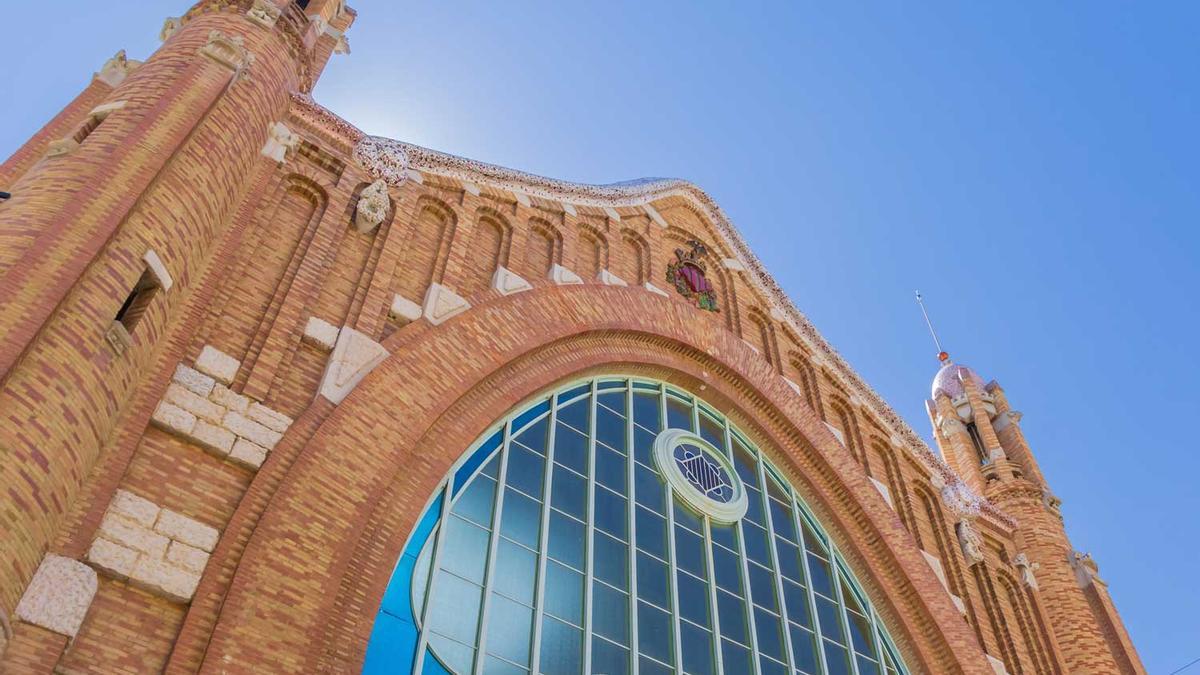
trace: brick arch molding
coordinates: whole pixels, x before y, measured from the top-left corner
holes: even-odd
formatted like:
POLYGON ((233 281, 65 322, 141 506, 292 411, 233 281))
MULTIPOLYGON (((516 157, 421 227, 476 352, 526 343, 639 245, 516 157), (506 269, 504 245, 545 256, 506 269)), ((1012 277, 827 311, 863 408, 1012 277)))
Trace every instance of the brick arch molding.
POLYGON ((390 353, 337 407, 321 397, 299 418, 258 474, 226 530, 201 582, 167 670, 234 672, 272 662, 280 672, 358 672, 378 607, 408 532, 446 471, 484 429, 520 402, 557 383, 588 374, 615 372, 652 376, 692 390, 722 410, 772 456, 829 531, 882 616, 913 672, 991 673, 981 649, 909 535, 849 453, 763 359, 706 312, 637 288, 586 285, 540 288, 506 297, 497 295, 438 327, 417 321, 394 334, 383 343, 390 353))

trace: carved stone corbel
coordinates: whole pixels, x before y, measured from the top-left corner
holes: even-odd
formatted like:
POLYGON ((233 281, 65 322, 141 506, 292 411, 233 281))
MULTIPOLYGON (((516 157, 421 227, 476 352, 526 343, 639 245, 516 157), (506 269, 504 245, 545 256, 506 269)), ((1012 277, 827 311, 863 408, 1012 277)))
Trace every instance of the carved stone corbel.
POLYGON ((94 78, 114 88, 120 85, 126 78, 140 63, 139 61, 128 61, 125 50, 121 50, 105 62, 99 71, 95 73, 94 78))
POLYGON ((387 184, 383 179, 378 179, 367 187, 360 193, 355 212, 355 225, 358 232, 366 234, 372 231, 381 224, 386 217, 390 206, 387 184))
POLYGON ((261 154, 279 163, 284 162, 288 151, 295 148, 301 140, 282 122, 274 122, 268 128, 268 139, 261 150, 261 154))
POLYGON ((1107 584, 1099 577, 1098 570, 1098 565, 1089 553, 1075 551, 1070 557, 1070 562, 1076 574, 1077 580, 1081 587, 1086 587, 1091 583, 1107 584))
POLYGON ((182 26, 182 17, 167 17, 164 21, 159 34, 160 41, 165 42, 177 32, 182 26))
POLYGON ((247 18, 266 28, 272 28, 280 17, 281 11, 279 7, 269 0, 255 0, 252 7, 247 10, 247 18))
POLYGON ((207 42, 198 52, 208 57, 240 74, 244 73, 253 63, 255 57, 245 48, 243 36, 237 35, 230 36, 219 30, 214 29, 209 33, 207 42))
POLYGON ((956 524, 955 529, 965 559, 968 567, 973 566, 984 561, 984 555, 982 538, 970 519, 963 519, 956 524))
POLYGON ((1041 564, 1030 562, 1027 555, 1023 552, 1016 555, 1013 560, 1013 564, 1018 570, 1022 583, 1029 588, 1035 591, 1039 590, 1036 578, 1034 574, 1040 567, 1041 564))

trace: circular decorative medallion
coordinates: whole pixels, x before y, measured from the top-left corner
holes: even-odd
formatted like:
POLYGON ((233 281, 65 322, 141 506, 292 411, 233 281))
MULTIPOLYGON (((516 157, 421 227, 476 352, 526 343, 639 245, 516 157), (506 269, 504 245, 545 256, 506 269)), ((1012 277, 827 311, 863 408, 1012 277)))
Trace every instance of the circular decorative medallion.
POLYGON ((670 484, 677 495, 688 505, 719 522, 726 523, 737 522, 746 512, 748 504, 744 486, 728 459, 703 438, 691 432, 680 429, 668 429, 658 435, 654 443, 654 456, 657 467, 670 484))

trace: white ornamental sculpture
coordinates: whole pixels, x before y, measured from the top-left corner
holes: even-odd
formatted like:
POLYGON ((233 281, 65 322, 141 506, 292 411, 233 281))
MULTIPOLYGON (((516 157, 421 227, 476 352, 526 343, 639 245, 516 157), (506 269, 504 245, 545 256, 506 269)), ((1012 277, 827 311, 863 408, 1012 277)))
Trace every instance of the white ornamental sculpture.
POLYGON ((361 192, 356 208, 355 221, 356 229, 361 233, 369 233, 381 224, 387 215, 390 204, 386 182, 380 178, 370 185, 361 192))
POLYGON ((962 519, 956 526, 956 531, 962 551, 968 567, 975 565, 984 561, 983 543, 982 538, 970 519, 962 519))
POLYGON ((1022 583, 1034 591, 1038 591, 1038 585, 1034 573, 1039 569, 1040 565, 1030 561, 1025 553, 1018 553, 1013 560, 1013 565, 1018 569, 1022 583))

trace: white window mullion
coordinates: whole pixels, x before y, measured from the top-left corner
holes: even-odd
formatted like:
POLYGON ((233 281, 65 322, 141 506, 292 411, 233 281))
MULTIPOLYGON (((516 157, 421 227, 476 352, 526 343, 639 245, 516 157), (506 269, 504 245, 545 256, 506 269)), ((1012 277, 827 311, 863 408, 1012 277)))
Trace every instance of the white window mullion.
POLYGON ((592 647, 592 612, 594 572, 594 519, 595 475, 597 407, 598 403, 597 388, 597 380, 593 379, 591 386, 591 395, 587 444, 588 456, 585 515, 585 588, 583 630, 583 673, 592 673, 591 659, 592 647))
POLYGON ((789 629, 788 616, 783 590, 783 583, 776 545, 775 532, 771 510, 771 502, 767 483, 768 479, 761 456, 756 456, 757 462, 757 473, 761 489, 761 495, 767 523, 768 547, 770 558, 773 568, 773 577, 775 582, 777 598, 785 648, 785 657, 789 672, 794 672, 794 657, 789 629))
MULTIPOLYGON (((490 535, 483 585, 484 589, 480 615, 479 630, 474 671, 475 675, 481 675, 484 667, 488 619, 491 594, 489 590, 492 585, 496 558, 500 535, 501 513, 504 496, 504 487, 506 483, 509 450, 512 434, 512 417, 505 422, 500 455, 500 464, 497 477, 491 524, 492 528, 490 535)), ((487 459, 480 466, 486 466, 487 459)), ((475 480, 483 480, 477 476, 475 480)))
MULTIPOLYGON (((753 671, 754 675, 760 675, 761 669, 753 600, 751 594, 748 565, 745 548, 745 541, 744 530, 741 520, 736 525, 738 537, 738 554, 742 573, 744 604, 749 632, 753 671)), ((725 452, 730 459, 736 473, 736 461, 733 448, 731 428, 728 419, 724 419, 724 434, 725 452)))
POLYGON ((708 574, 707 575, 711 624, 713 635, 713 639, 717 668, 716 673, 724 673, 719 616, 717 609, 718 593, 715 576, 715 571, 712 551, 711 520, 706 514, 703 519, 705 551, 708 574))
MULTIPOLYGON (((628 527, 629 627, 630 631, 629 654, 631 673, 637 675, 639 671, 638 644, 638 602, 636 570, 636 532, 635 475, 636 463, 634 447, 634 419, 633 410, 634 398, 632 382, 627 392, 627 406, 628 416, 626 428, 627 438, 627 511, 628 527)), ((660 407, 664 389, 660 384, 659 389, 660 407)))
POLYGON ((535 592, 534 623, 532 628, 531 661, 531 673, 540 673, 540 649, 544 608, 545 578, 548 555, 548 534, 551 511, 550 497, 554 466, 553 459, 557 422, 558 393, 550 397, 550 408, 545 459, 544 482, 542 494, 542 511, 538 547, 538 559, 537 584, 535 592))
POLYGON ((832 571, 834 591, 842 624, 846 649, 851 663, 851 668, 854 675, 859 675, 859 671, 847 611, 847 607, 841 585, 841 573, 837 560, 837 556, 832 542, 830 542, 830 566, 832 571))
POLYGON ((434 586, 443 545, 445 527, 450 511, 450 504, 452 500, 452 493, 453 471, 442 486, 443 494, 440 514, 436 532, 433 552, 431 558, 425 590, 425 596, 422 606, 417 644, 412 673, 418 675, 422 672, 424 657, 428 642, 428 619, 431 609, 434 586))
POLYGON ((816 603, 816 594, 808 553, 808 539, 804 532, 798 499, 794 497, 793 489, 789 485, 789 494, 791 498, 793 509, 793 520, 801 550, 801 559, 806 579, 806 594, 809 606, 812 623, 811 627, 815 637, 814 642, 821 673, 829 673, 829 669, 825 654, 823 634, 820 627, 820 620, 816 603))

